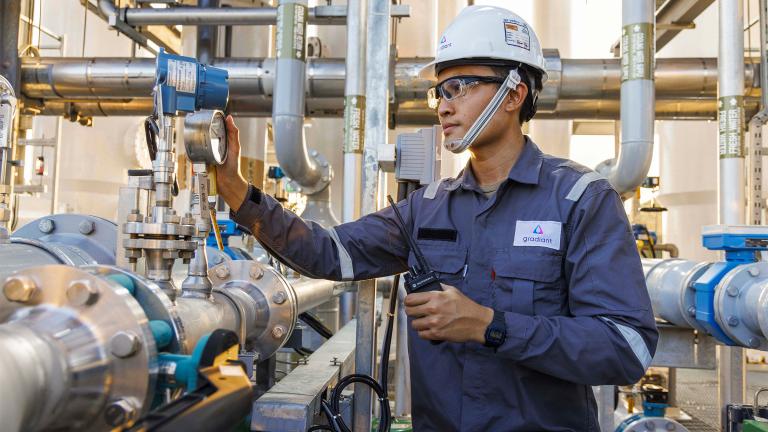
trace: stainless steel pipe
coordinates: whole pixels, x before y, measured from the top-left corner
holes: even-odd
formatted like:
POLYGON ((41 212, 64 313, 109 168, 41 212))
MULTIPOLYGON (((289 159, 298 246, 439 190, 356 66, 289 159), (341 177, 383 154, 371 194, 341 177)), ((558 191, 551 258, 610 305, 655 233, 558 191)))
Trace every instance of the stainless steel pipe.
POLYGON ((47 342, 44 337, 28 327, 18 323, 0 324, 0 372, 0 400, 0 417, 3 421, 3 430, 11 432, 41 429, 51 417, 57 401, 61 399, 67 388, 67 365, 62 361, 63 355, 55 344, 47 342))
MULTIPOLYGON (((124 100, 74 101, 49 99, 39 106, 28 105, 27 110, 34 108, 34 113, 40 115, 64 115, 74 120, 76 115, 83 117, 126 116, 146 116, 152 112, 152 99, 137 98, 124 100)), ((554 110, 541 110, 537 112, 537 119, 574 119, 615 120, 619 118, 619 100, 560 100, 554 110)), ((717 118, 717 102, 713 99, 692 99, 664 100, 656 99, 656 120, 713 120, 717 118)), ((399 125, 430 125, 438 122, 435 112, 427 107, 426 102, 400 102, 393 114, 395 123, 399 125)), ((271 99, 257 96, 250 97, 235 97, 230 100, 230 112, 234 115, 245 117, 271 117, 271 99)), ((306 99, 306 115, 310 117, 341 117, 343 113, 343 99, 337 98, 306 99)), ((746 99, 745 104, 745 112, 749 115, 757 112, 759 103, 757 99, 746 99)))
MULTIPOLYGON (((102 1, 100 5, 102 12, 108 15, 119 14, 126 24, 133 26, 162 25, 275 25, 277 18, 277 8, 272 7, 252 8, 239 7, 227 8, 200 8, 184 7, 162 8, 126 8, 118 10, 112 1, 106 3, 102 1)), ((309 9, 308 20, 310 24, 319 25, 344 25, 347 21, 347 7, 340 5, 329 5, 325 6, 317 6, 309 9)), ((410 16, 409 7, 405 5, 396 5, 393 10, 392 18, 401 18, 410 16)))
MULTIPOLYGON (((22 58, 21 74, 22 78, 21 94, 30 99, 69 99, 74 100, 136 98, 150 98, 154 76, 154 60, 125 58, 43 58, 22 58)), ((684 58, 680 59, 657 59, 655 75, 656 99, 679 100, 715 98, 717 94, 717 60, 710 58, 684 58)), ((621 62, 617 59, 562 59, 562 78, 559 96, 552 100, 539 100, 542 104, 568 100, 590 99, 594 100, 619 99, 621 62)), ((230 96, 265 96, 270 101, 274 91, 275 59, 217 59, 213 65, 229 71, 230 96)), ((304 87, 308 101, 318 98, 343 98, 345 85, 345 65, 343 59, 309 59, 307 63, 307 79, 304 87)), ((418 77, 418 70, 431 59, 405 59, 398 60, 395 69, 395 97, 400 102, 425 100, 425 92, 432 82, 418 77)), ((754 62, 742 59, 744 66, 742 92, 747 97, 759 97, 759 66, 754 62)))

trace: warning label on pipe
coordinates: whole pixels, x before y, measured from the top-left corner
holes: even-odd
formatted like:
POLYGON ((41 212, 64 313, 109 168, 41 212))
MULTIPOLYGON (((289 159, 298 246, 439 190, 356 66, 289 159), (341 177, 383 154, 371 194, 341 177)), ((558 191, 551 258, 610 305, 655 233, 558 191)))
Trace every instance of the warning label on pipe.
POLYGON ((719 158, 744 158, 744 119, 743 96, 725 96, 718 99, 719 140, 719 158))
POLYGON ((621 48, 622 82, 629 80, 640 79, 653 80, 655 42, 655 38, 653 32, 653 27, 651 23, 638 23, 624 26, 622 30, 621 48))
POLYGON ((277 11, 277 26, 279 34, 276 41, 276 48, 277 58, 290 58, 305 61, 305 36, 308 13, 308 8, 303 5, 291 3, 279 5, 277 11), (279 29, 285 29, 287 24, 291 29, 287 31, 279 29))
POLYGON ((344 153, 357 153, 362 154, 364 146, 365 105, 365 96, 361 95, 354 95, 345 97, 345 125, 344 132, 345 138, 344 143, 344 153))
POLYGON ((195 93, 197 77, 197 65, 192 62, 183 61, 168 59, 168 72, 167 81, 168 85, 176 87, 176 92, 195 93))

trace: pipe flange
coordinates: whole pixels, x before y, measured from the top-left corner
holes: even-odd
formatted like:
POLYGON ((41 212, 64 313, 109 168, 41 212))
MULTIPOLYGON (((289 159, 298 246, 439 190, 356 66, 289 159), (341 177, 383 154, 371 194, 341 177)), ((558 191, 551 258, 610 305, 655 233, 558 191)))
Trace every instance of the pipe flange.
POLYGON ((271 356, 284 345, 293 331, 298 317, 298 308, 296 295, 292 287, 282 275, 270 266, 249 260, 235 260, 215 266, 209 274, 215 290, 230 298, 226 291, 242 291, 256 302, 256 320, 246 329, 247 337, 245 343, 247 350, 257 352, 260 358, 264 359, 271 356))
POLYGON ((117 225, 110 221, 96 216, 76 214, 56 214, 35 220, 25 225, 14 232, 13 237, 17 239, 37 240, 42 244, 59 244, 85 252, 91 258, 74 264, 95 263, 111 265, 115 264, 115 258, 117 238, 117 225))
POLYGON ((60 265, 48 265, 19 270, 12 276, 28 278, 36 287, 36 306, 21 308, 9 319, 24 325, 47 337, 67 354, 60 359, 67 365, 69 386, 68 396, 55 407, 55 421, 44 426, 45 429, 86 430, 91 431, 112 429, 104 416, 107 406, 114 400, 133 400, 140 411, 147 411, 152 401, 158 369, 156 348, 147 317, 139 304, 124 287, 115 282, 72 267, 60 265), (132 342, 129 350, 125 349, 124 341, 132 342), (68 296, 67 291, 76 291, 68 296))
POLYGON ((681 299, 680 304, 682 305, 681 312, 686 321, 691 327, 705 334, 706 330, 696 318, 695 309, 696 311, 696 293, 694 284, 710 267, 713 263, 705 262, 700 262, 691 268, 688 273, 683 282, 686 289, 680 292, 681 299))
POLYGON ((191 354, 184 350, 185 344, 185 335, 181 321, 171 300, 156 283, 134 273, 116 266, 96 265, 79 267, 89 273, 103 277, 119 276, 129 278, 133 285, 133 297, 140 305, 149 320, 159 320, 167 323, 173 331, 173 337, 169 345, 163 351, 174 353, 191 354))
POLYGON ((768 342, 761 329, 759 300, 762 296, 762 282, 768 278, 768 262, 756 262, 739 266, 727 273, 716 287, 714 298, 714 309, 716 321, 728 337, 741 346, 763 350, 768 349, 768 342))
POLYGON ((127 234, 161 236, 167 236, 190 237, 195 234, 195 226, 176 223, 157 223, 135 222, 126 222, 123 226, 123 233, 127 234))
POLYGON ((316 150, 311 150, 309 155, 315 163, 321 173, 321 177, 319 181, 312 185, 302 185, 291 179, 289 183, 294 190, 305 195, 313 195, 323 190, 331 183, 334 174, 332 167, 326 158, 316 150))

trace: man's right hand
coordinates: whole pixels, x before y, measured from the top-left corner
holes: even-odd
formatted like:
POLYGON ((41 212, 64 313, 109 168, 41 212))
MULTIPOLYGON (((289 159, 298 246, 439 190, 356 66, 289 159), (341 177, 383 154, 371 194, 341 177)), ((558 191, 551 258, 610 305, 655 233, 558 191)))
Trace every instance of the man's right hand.
POLYGON ((217 187, 218 192, 233 211, 237 211, 245 200, 248 190, 248 183, 243 177, 240 170, 240 154, 239 131, 235 124, 233 117, 229 114, 226 118, 227 144, 227 157, 223 165, 217 167, 216 174, 217 187))

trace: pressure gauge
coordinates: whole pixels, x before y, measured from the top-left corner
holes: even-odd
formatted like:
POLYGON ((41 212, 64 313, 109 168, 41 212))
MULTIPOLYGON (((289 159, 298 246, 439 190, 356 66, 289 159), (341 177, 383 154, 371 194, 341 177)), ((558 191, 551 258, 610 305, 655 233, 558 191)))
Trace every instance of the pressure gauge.
POLYGON ((226 159, 227 153, 227 136, 225 124, 225 117, 222 111, 214 110, 202 110, 197 112, 186 115, 184 123, 184 142, 187 154, 191 162, 196 163, 203 163, 215 165, 222 165, 226 159))

